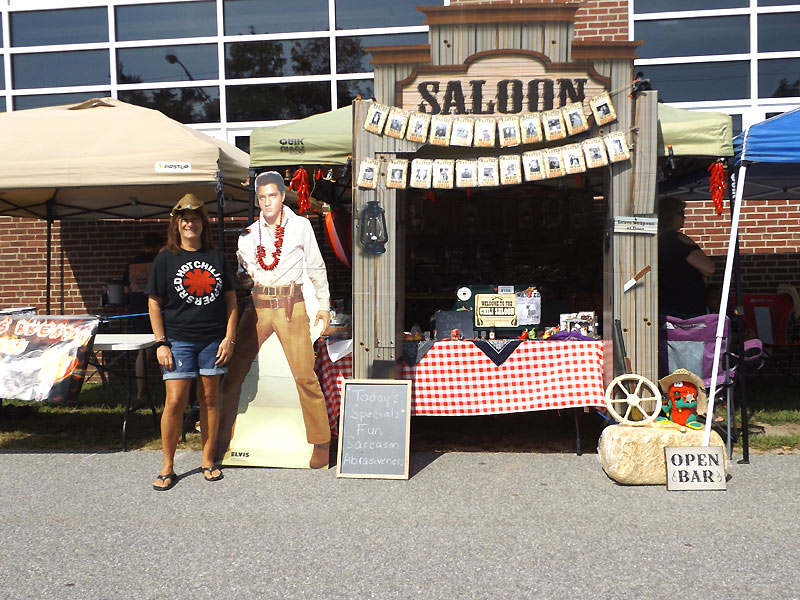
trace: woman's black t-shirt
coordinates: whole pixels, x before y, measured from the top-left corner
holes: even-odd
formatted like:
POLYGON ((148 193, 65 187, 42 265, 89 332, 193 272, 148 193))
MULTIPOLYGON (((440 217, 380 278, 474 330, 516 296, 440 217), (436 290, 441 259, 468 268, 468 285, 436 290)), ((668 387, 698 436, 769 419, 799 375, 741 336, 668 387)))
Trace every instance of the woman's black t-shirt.
POLYGON ((689 318, 707 313, 706 285, 701 273, 685 260, 690 253, 700 247, 694 243, 688 244, 681 240, 678 232, 674 231, 660 233, 658 240, 659 264, 659 313, 682 318, 689 318))
POLYGON ((168 338, 191 342, 208 342, 225 337, 227 323, 224 292, 235 289, 235 280, 229 262, 220 250, 202 251, 181 250, 177 255, 165 249, 156 256, 145 290, 146 294, 159 297, 163 300, 165 332, 168 338))

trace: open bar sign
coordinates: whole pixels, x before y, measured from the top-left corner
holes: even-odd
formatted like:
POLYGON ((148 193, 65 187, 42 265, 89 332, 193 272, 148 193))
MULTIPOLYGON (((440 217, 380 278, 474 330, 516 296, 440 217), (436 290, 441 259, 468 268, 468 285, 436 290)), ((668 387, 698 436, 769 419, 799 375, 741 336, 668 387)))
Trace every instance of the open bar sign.
POLYGON ((726 474, 723 450, 721 446, 699 447, 665 447, 665 453, 667 476, 667 490, 726 490, 726 474))

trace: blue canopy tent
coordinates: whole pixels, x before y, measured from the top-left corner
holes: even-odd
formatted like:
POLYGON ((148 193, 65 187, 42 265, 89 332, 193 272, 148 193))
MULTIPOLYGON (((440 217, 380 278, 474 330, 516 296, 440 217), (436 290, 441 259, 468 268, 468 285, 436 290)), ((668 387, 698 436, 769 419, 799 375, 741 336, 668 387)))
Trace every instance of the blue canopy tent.
MULTIPOLYGON (((735 254, 737 250, 738 229, 743 199, 793 199, 800 198, 800 134, 800 107, 749 127, 734 139, 734 156, 733 161, 735 189, 732 221, 722 290, 710 391, 708 414, 713 414, 713 399, 715 395, 724 323, 735 254)), ((748 461, 748 441, 746 411, 743 406, 743 462, 748 461)), ((707 420, 703 444, 708 446, 712 419, 707 420)), ((737 296, 737 305, 741 305, 741 298, 737 296)))

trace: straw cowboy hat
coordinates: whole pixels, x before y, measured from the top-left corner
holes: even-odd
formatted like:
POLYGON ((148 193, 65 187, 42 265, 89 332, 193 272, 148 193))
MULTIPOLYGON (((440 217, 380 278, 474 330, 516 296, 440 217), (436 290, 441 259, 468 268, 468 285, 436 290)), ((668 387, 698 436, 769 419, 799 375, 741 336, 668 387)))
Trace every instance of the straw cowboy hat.
POLYGON ((670 386, 676 382, 689 382, 696 386, 697 390, 697 412, 700 414, 705 414, 707 409, 707 397, 704 383, 700 377, 684 368, 679 368, 672 373, 659 380, 659 384, 663 393, 667 394, 670 386))

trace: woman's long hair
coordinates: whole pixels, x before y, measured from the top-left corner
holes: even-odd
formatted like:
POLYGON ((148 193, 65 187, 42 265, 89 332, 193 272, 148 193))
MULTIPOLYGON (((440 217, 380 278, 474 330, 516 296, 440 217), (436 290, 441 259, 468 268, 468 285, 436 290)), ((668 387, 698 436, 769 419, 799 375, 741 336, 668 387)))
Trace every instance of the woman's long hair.
POLYGON ((174 254, 178 254, 181 250, 181 239, 179 231, 179 222, 182 214, 186 212, 191 212, 200 216, 202 224, 202 229, 201 236, 202 246, 201 250, 206 251, 211 250, 215 248, 212 238, 210 223, 207 214, 203 211, 190 209, 183 211, 174 211, 171 217, 168 229, 167 242, 168 249, 174 254))

